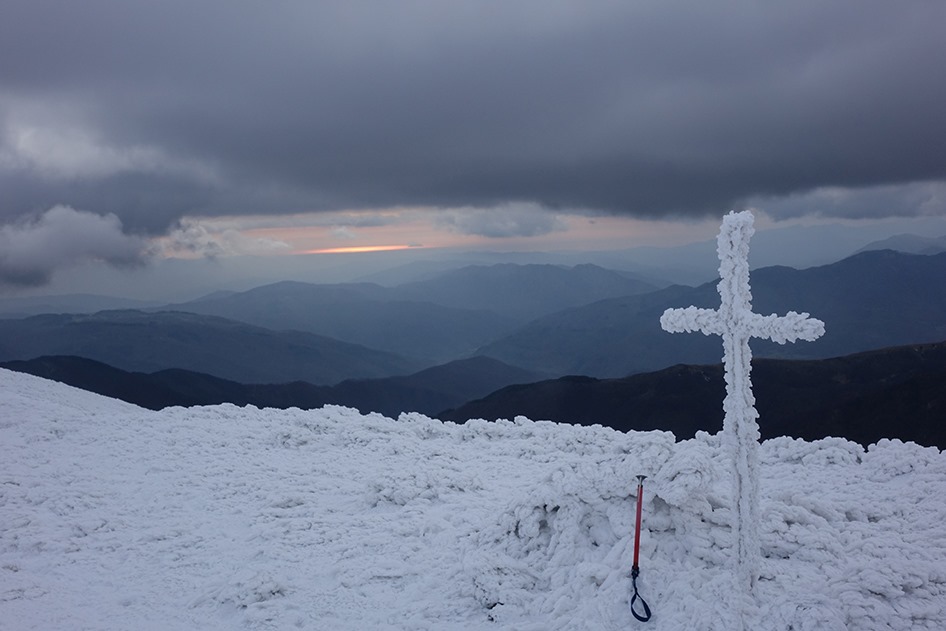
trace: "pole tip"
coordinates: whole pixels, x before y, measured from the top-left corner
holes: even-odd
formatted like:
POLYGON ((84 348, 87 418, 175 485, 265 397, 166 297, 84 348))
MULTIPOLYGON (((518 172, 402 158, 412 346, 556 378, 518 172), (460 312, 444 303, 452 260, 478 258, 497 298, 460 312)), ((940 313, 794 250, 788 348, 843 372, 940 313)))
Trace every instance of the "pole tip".
POLYGON ((639 483, 643 483, 644 479, 648 478, 647 477, 646 475, 637 475, 636 477, 638 478, 639 482, 639 483))

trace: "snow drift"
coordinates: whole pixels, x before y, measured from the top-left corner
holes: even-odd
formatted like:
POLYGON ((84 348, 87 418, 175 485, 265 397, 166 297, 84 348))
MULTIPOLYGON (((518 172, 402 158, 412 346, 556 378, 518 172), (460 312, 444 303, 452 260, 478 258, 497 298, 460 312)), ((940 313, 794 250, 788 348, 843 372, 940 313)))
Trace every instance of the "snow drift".
POLYGON ((312 411, 239 408, 229 405, 153 412, 20 373, 0 370, 0 627, 12 629, 88 628, 93 629, 613 629, 644 628, 628 612, 636 474, 647 474, 639 587, 655 612, 648 629, 738 629, 743 615, 759 629, 946 629, 946 454, 910 443, 883 441, 867 450, 838 438, 809 443, 785 438, 763 442, 760 453, 762 569, 757 602, 747 602, 733 589, 730 468, 717 437, 704 434, 680 443, 664 432, 631 433, 518 419, 457 425, 410 413, 394 420, 334 406, 312 411))

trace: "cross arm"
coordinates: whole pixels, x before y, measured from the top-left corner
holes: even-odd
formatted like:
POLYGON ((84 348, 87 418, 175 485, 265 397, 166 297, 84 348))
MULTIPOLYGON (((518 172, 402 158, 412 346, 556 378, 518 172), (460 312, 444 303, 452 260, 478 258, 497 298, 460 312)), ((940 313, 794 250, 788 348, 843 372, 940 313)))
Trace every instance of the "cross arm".
POLYGON ((661 328, 671 333, 700 331, 707 335, 713 334, 722 335, 724 331, 724 327, 716 310, 706 309, 691 306, 686 308, 666 309, 660 319, 661 328))
POLYGON ((785 316, 770 315, 766 316, 753 313, 748 315, 749 334, 754 337, 768 339, 781 344, 798 340, 812 341, 822 336, 826 330, 824 324, 821 320, 810 318, 808 313, 797 313, 790 310, 785 316))

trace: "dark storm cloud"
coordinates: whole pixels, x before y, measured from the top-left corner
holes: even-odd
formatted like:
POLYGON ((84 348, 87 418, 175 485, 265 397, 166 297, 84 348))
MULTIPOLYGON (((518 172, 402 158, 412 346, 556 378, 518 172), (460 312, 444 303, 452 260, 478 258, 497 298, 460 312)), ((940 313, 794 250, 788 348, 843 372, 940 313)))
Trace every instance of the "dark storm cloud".
POLYGON ((776 199, 824 187, 862 188, 946 179, 946 81, 941 69, 946 66, 946 2, 800 1, 790 3, 698 2, 242 2, 7 0, 0 11, 0 214, 6 219, 58 203, 119 215, 127 230, 160 233, 185 216, 411 206, 492 207, 514 202, 652 217, 715 214, 752 199, 776 199))
POLYGON ((932 182, 917 182, 909 186, 883 185, 855 189, 821 188, 801 194, 785 196, 777 199, 764 199, 757 201, 768 213, 776 217, 785 218, 816 215, 827 217, 843 217, 853 219, 865 219, 881 217, 946 216, 946 181, 932 182))
POLYGON ((32 174, 24 174, 17 177, 0 173, 0 224, 28 212, 34 213, 65 201, 78 208, 91 209, 100 214, 112 214, 120 217, 126 231, 139 234, 163 234, 182 216, 206 207, 215 193, 201 184, 182 175, 170 177, 152 173, 130 171, 92 177, 73 178, 66 180, 36 177, 32 174))

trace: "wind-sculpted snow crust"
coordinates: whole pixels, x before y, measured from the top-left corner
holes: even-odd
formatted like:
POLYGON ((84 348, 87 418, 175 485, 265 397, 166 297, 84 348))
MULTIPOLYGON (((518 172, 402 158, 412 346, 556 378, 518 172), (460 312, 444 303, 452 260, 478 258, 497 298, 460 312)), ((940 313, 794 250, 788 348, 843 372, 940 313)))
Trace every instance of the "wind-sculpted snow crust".
POLYGON ((511 503, 497 524, 477 533, 478 562, 474 579, 480 600, 500 622, 524 623, 534 610, 551 612, 541 628, 566 629, 618 628, 631 623, 626 609, 633 528, 631 511, 634 483, 630 470, 657 471, 645 490, 641 588, 651 599, 657 629, 733 629, 742 626, 741 611, 759 629, 941 629, 946 622, 946 538, 942 497, 946 475, 946 461, 938 450, 887 440, 865 452, 856 444, 834 438, 812 443, 783 438, 762 444, 763 521, 761 525, 763 562, 758 605, 741 599, 727 563, 732 545, 729 485, 724 473, 727 463, 716 438, 703 434, 675 445, 669 458, 651 443, 648 459, 628 457, 561 469, 511 503))
POLYGON ((151 412, 19 373, 0 371, 0 622, 10 629, 406 629, 447 630, 638 629, 628 609, 637 474, 646 474, 639 588, 655 612, 648 629, 737 629, 744 615, 759 629, 946 629, 946 454, 912 444, 885 440, 867 450, 838 438, 809 443, 785 438, 763 442, 760 452, 762 566, 755 603, 733 588, 730 465, 717 437, 703 434, 682 443, 663 432, 631 433, 518 419, 457 425, 410 413, 394 420, 334 406, 313 411, 240 408, 231 405, 151 412))

